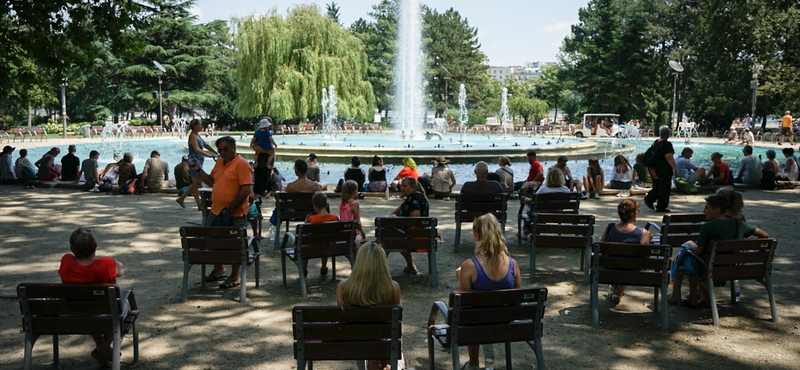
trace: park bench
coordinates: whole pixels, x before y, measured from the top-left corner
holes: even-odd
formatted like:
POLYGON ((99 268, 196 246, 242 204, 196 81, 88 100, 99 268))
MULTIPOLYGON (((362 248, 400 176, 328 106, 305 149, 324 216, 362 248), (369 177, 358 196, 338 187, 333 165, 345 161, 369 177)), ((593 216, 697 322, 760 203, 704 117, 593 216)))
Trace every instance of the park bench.
POLYGON ((515 134, 519 135, 520 134, 524 134, 526 130, 525 131, 525 126, 519 125, 515 125, 513 130, 515 134))
POLYGON ((303 132, 307 134, 312 134, 316 132, 315 128, 313 124, 307 124, 303 126, 303 132))
MULTIPOLYGON (((13 142, 14 141, 15 142, 17 137, 22 137, 21 141, 24 142, 26 136, 29 136, 25 128, 15 128, 13 129, 12 129, 14 136, 13 142)), ((32 142, 32 138, 31 136, 31 140, 32 142)))
MULTIPOLYGON (((748 239, 715 241, 709 246, 711 250, 705 271, 705 284, 709 293, 709 301, 711 305, 714 326, 719 326, 719 314, 713 284, 714 280, 730 281, 731 303, 736 304, 734 280, 755 280, 762 284, 767 290, 770 306, 772 321, 777 323, 778 317, 771 276, 774 254, 777 244, 777 240, 772 238, 764 239, 748 239)), ((678 289, 680 298, 680 285, 678 289)))
POLYGON ((40 284, 24 283, 17 286, 19 302, 23 317, 23 331, 25 335, 24 370, 31 369, 34 343, 42 335, 53 335, 53 360, 55 368, 59 367, 58 335, 90 334, 113 334, 113 352, 112 369, 119 370, 122 338, 132 331, 133 340, 134 364, 139 360, 138 333, 135 323, 140 314, 132 291, 121 291, 117 285, 109 284, 40 284))
POLYGON ((674 248, 679 248, 687 241, 691 240, 696 241, 699 236, 700 230, 706 221, 706 216, 702 213, 674 213, 663 215, 661 224, 653 222, 648 222, 645 226, 645 230, 653 230, 654 235, 651 242, 655 244, 664 244, 669 245, 674 248))
POLYGON ((38 138, 40 142, 41 141, 47 140, 47 134, 44 128, 42 127, 31 127, 29 130, 31 138, 38 138))
POLYGON ((246 227, 205 227, 183 226, 180 230, 183 253, 184 268, 181 301, 185 303, 188 297, 189 272, 192 265, 201 265, 201 286, 205 288, 206 265, 223 264, 242 264, 240 275, 240 303, 245 303, 246 297, 246 273, 249 265, 255 265, 255 279, 256 287, 259 287, 259 268, 260 254, 257 243, 253 237, 248 237, 246 227), (247 250, 251 244, 254 252, 247 250))
POLYGON ((382 243, 386 253, 395 252, 427 253, 428 257, 429 272, 431 276, 431 284, 434 288, 438 286, 437 266, 436 261, 437 239, 437 219, 433 217, 375 217, 376 240, 382 243))
POLYGON ((287 127, 287 125, 276 125, 274 130, 276 135, 277 134, 279 133, 285 135, 286 135, 287 127))
POLYGON ((606 286, 606 284, 649 287, 654 287, 654 300, 653 309, 654 313, 659 314, 659 291, 661 295, 660 320, 661 332, 668 332, 667 292, 670 276, 670 265, 671 247, 667 245, 645 245, 622 243, 596 242, 592 245, 591 272, 591 292, 590 303, 592 315, 592 327, 599 328, 598 295, 600 291, 600 286, 606 286))
POLYGON ((147 136, 153 137, 154 136, 154 132, 151 126, 142 126, 141 129, 143 130, 142 135, 142 136, 146 137, 147 136))
POLYGON ((300 133, 300 126, 298 125, 289 125, 289 127, 290 133, 295 134, 297 134, 296 135, 300 133))
POLYGON ((529 214, 540 213, 566 213, 577 214, 579 210, 581 194, 576 192, 569 193, 552 193, 534 194, 530 206, 530 212, 525 212, 527 205, 520 196, 520 207, 518 211, 518 241, 521 247, 523 230, 527 227, 530 220, 529 214))
POLYGON ((376 132, 376 133, 380 133, 382 132, 382 128, 377 124, 370 124, 369 126, 370 130, 376 132))
POLYGON ((308 214, 314 214, 314 210, 312 200, 314 193, 300 193, 278 192, 275 195, 276 206, 275 211, 276 222, 275 223, 275 240, 274 249, 279 251, 281 241, 279 237, 281 225, 286 222, 285 232, 289 232, 290 222, 299 222, 304 223, 308 214))
POLYGON ((595 219, 594 215, 543 213, 536 213, 531 216, 530 225, 531 230, 530 239, 530 282, 535 283, 536 254, 539 248, 575 249, 581 251, 581 269, 584 273, 586 283, 588 283, 588 270, 595 219))
POLYGON ((11 142, 11 137, 8 130, 3 130, 1 131, 0 132, 0 142, 2 142, 2 138, 4 135, 9 143, 11 142))
POLYGON ((104 129, 104 126, 91 126, 90 133, 94 135, 101 135, 104 129))
POLYGON ((454 253, 458 253, 458 248, 460 243, 462 223, 469 223, 474 221, 478 217, 490 213, 494 215, 501 224, 503 231, 505 231, 505 226, 507 219, 507 203, 508 195, 504 193, 491 195, 485 194, 460 194, 456 195, 455 214, 456 230, 454 248, 454 253))
POLYGON ((486 125, 474 125, 473 128, 472 133, 475 133, 480 134, 485 133, 486 129, 486 125))
POLYGON ((163 135, 165 132, 164 128, 161 126, 153 126, 153 130, 154 134, 158 134, 159 137, 163 135))
POLYGON ((655 136, 655 130, 653 126, 647 126, 641 128, 641 136, 644 137, 651 136, 655 136))
POLYGON ((352 124, 343 124, 343 131, 346 133, 354 133, 354 128, 352 124))
POLYGON ((298 266, 301 289, 301 296, 305 298, 307 294, 306 278, 303 269, 303 261, 325 257, 330 257, 332 264, 332 280, 336 280, 336 256, 346 256, 352 266, 355 261, 355 250, 354 243, 357 226, 353 221, 336 221, 320 223, 305 223, 297 225, 294 243, 289 244, 289 234, 285 233, 281 249, 281 260, 283 284, 286 285, 286 261, 287 257, 298 266))
POLYGON ((542 324, 548 288, 540 286, 512 289, 488 291, 450 292, 448 307, 441 301, 433 303, 427 326, 429 368, 435 369, 434 346, 438 342, 452 354, 453 370, 460 370, 459 347, 471 345, 490 345, 494 343, 505 343, 506 369, 512 370, 511 343, 525 341, 533 350, 537 360, 537 369, 545 370, 541 339, 542 333, 542 324), (445 324, 436 324, 437 314, 442 314, 445 324))
POLYGON ((401 358, 402 320, 403 307, 399 305, 383 305, 370 307, 336 306, 294 306, 292 312, 294 345, 293 350, 298 370, 312 370, 314 361, 332 360, 339 361, 355 360, 360 362, 357 368, 364 368, 363 360, 389 360, 392 370, 398 370, 398 362, 401 358))

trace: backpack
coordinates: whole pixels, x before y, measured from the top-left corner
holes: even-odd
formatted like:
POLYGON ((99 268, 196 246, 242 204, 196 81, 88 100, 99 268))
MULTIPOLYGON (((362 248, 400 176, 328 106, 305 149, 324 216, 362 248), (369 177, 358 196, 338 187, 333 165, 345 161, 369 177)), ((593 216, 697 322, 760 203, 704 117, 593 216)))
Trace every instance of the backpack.
POLYGON ((762 171, 762 175, 761 179, 760 188, 766 190, 776 190, 776 183, 775 174, 772 168, 764 168, 762 171))
POLYGON ((677 177, 676 180, 677 186, 683 193, 688 194, 692 194, 697 193, 697 189, 695 185, 690 183, 682 177, 677 177))
POLYGON ((652 144, 650 148, 648 148, 644 154, 643 163, 646 167, 651 168, 656 168, 665 162, 665 158, 662 156, 658 156, 657 153, 661 146, 658 140, 652 144))

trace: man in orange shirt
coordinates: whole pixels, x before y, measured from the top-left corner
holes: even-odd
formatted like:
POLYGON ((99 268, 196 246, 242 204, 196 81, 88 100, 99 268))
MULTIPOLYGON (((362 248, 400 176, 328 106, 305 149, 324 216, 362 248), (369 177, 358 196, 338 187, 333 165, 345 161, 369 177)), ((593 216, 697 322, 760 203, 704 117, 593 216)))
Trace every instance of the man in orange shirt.
POLYGON ((792 126, 792 122, 793 118, 790 114, 790 111, 786 111, 784 116, 782 117, 782 121, 781 134, 779 137, 778 145, 782 145, 782 141, 784 136, 788 135, 790 138, 790 142, 793 147, 794 143, 794 134, 792 126))
MULTIPOLYGON (((252 170, 247 161, 236 153, 236 141, 229 135, 218 139, 215 144, 221 160, 217 161, 210 174, 206 174, 196 162, 191 169, 199 173, 200 180, 212 187, 212 201, 211 212, 206 219, 205 226, 225 226, 246 227, 248 205, 247 200, 251 191, 252 179, 252 170)), ((220 286, 221 290, 240 286, 240 277, 241 265, 234 264, 230 276, 220 286)), ((215 281, 225 278, 225 268, 220 264, 215 267, 205 281, 215 281)))

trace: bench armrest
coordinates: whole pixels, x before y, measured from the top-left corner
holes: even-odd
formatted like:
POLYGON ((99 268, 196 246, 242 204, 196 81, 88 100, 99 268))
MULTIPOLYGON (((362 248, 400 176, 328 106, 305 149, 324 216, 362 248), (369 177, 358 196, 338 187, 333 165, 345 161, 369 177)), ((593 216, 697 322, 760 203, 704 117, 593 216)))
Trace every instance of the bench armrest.
POLYGON ((433 303, 428 321, 428 327, 429 327, 435 324, 436 318, 440 312, 443 316, 446 323, 449 320, 448 313, 448 308, 442 301, 437 301, 433 303))
POLYGON ((651 226, 656 232, 660 233, 661 232, 661 228, 658 223, 653 222, 649 222, 646 224, 644 229, 649 231, 651 226))

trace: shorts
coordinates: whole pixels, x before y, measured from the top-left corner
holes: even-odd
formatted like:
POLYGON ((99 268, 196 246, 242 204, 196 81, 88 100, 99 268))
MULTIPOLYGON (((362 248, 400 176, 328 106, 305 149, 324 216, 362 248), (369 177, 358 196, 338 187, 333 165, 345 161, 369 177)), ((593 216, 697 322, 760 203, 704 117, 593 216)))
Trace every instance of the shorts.
POLYGON ((615 181, 615 180, 610 182, 610 184, 609 188, 614 189, 630 189, 631 187, 631 182, 629 182, 615 181))
POLYGON ((39 177, 39 180, 42 181, 55 181, 58 176, 55 172, 51 172, 50 174, 44 177, 39 177))
MULTIPOLYGON (((204 162, 204 158, 206 157, 199 155, 192 155, 191 158, 193 158, 199 164, 200 168, 201 169, 202 169, 204 162)), ((199 172, 192 170, 190 166, 190 176, 193 177, 199 177, 199 172)))
POLYGON ((699 181, 700 181, 700 174, 696 171, 692 173, 687 180, 690 184, 694 184, 699 181))
POLYGON ((387 186, 386 181, 372 181, 367 184, 368 191, 373 192, 381 192, 385 191, 387 186))
POLYGON ((793 135, 793 131, 792 131, 791 127, 782 127, 781 130, 781 135, 787 135, 791 136, 793 135))

